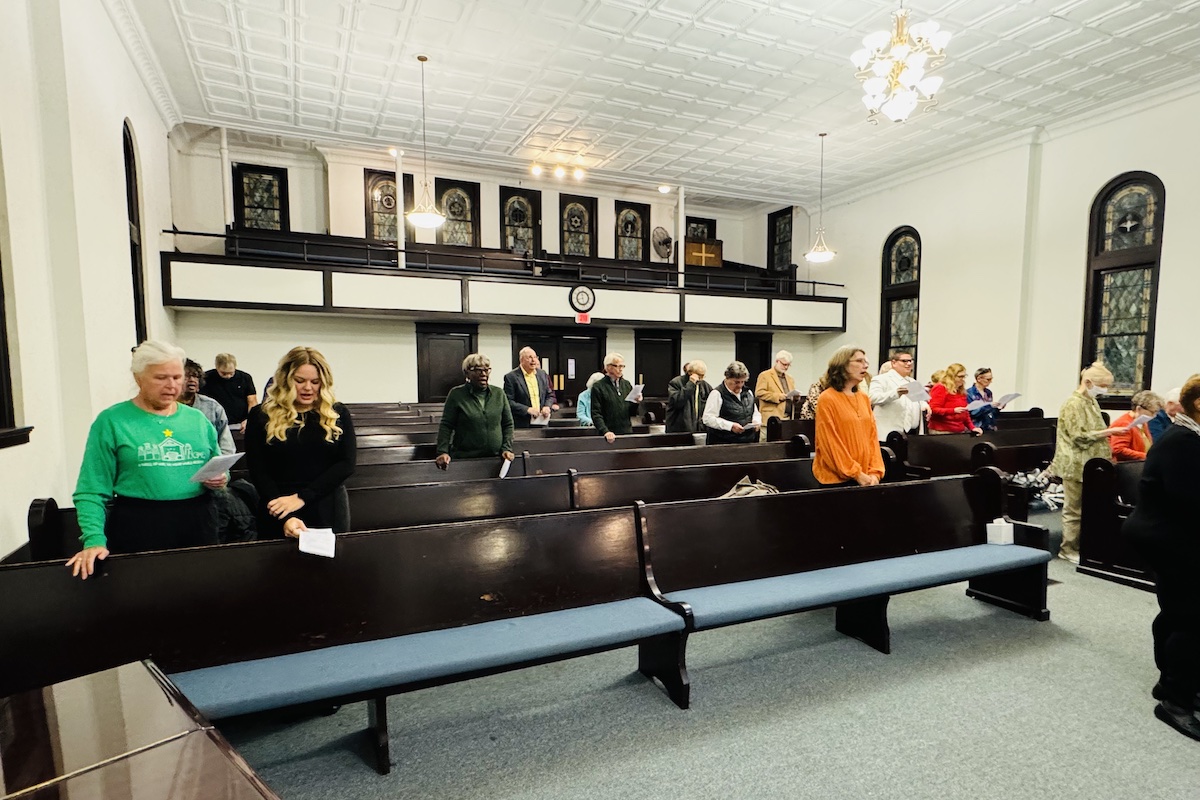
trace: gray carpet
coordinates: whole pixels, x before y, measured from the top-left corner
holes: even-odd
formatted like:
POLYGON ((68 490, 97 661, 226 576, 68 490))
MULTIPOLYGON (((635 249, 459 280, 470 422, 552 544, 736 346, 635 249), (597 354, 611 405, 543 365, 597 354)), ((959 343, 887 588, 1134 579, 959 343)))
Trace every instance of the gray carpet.
POLYGON ((1155 609, 1153 595, 1075 573, 1065 561, 1051 562, 1050 622, 1038 623, 965 597, 962 583, 893 598, 890 608, 893 652, 889 657, 834 632, 832 611, 812 612, 699 634, 688 641, 693 708, 683 712, 635 671, 636 652, 628 649, 394 697, 389 701, 393 772, 380 777, 365 759, 365 705, 346 706, 333 716, 284 721, 276 715, 229 722, 219 726, 264 779, 288 800, 311 798, 800 798, 1200 798, 1200 746, 1154 719, 1149 691, 1156 678, 1148 634, 1155 609))

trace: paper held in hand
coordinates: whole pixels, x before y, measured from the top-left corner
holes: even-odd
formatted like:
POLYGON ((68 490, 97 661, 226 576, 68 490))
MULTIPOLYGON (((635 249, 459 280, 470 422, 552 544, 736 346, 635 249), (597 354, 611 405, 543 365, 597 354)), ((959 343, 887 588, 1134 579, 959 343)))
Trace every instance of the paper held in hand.
POLYGON ((506 459, 503 460, 501 468, 499 472, 499 478, 505 478, 508 474, 512 465, 512 461, 506 459))
POLYGON ((550 417, 549 415, 544 416, 538 415, 530 419, 530 427, 545 427, 549 425, 550 417))
POLYGON ((990 405, 989 401, 981 399, 969 403, 966 405, 966 409, 972 412, 981 409, 990 405))
POLYGON ((1146 424, 1154 418, 1150 415, 1146 415, 1144 414, 1137 417, 1129 423, 1128 428, 1132 429, 1146 424))
POLYGON ((190 477, 190 482, 197 483, 223 476, 228 469, 242 457, 245 453, 231 453, 233 454, 215 456, 206 463, 195 473, 190 477))
POLYGON ((645 384, 637 384, 632 387, 631 391, 625 399, 630 402, 639 402, 644 388, 645 384))
POLYGON ((325 528, 321 529, 309 529, 301 530, 299 534, 299 551, 328 558, 333 558, 335 554, 335 546, 336 538, 332 529, 325 528))
POLYGON ((902 388, 908 389, 907 397, 916 402, 923 402, 929 400, 929 394, 924 385, 919 382, 914 380, 909 380, 902 388))
POLYGON ((1000 397, 996 402, 997 406, 1000 407, 1006 406, 1014 400, 1022 396, 1020 393, 1010 393, 1000 397))

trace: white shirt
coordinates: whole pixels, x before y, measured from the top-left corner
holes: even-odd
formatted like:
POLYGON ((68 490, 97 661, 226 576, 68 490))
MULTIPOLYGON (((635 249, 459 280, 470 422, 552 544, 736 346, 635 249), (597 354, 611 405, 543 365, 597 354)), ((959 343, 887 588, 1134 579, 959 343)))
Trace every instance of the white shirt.
MULTIPOLYGON (((733 422, 719 416, 723 401, 717 385, 709 395, 705 405, 702 417, 702 423, 707 427, 728 431, 732 431, 733 422)), ((752 423, 761 425, 762 418, 756 401, 753 412, 752 423)))
POLYGON ((871 381, 868 394, 874 412, 879 440, 884 441, 888 434, 894 431, 908 432, 919 425, 926 403, 911 400, 907 394, 900 395, 897 390, 908 383, 912 378, 902 376, 894 369, 874 377, 871 381))

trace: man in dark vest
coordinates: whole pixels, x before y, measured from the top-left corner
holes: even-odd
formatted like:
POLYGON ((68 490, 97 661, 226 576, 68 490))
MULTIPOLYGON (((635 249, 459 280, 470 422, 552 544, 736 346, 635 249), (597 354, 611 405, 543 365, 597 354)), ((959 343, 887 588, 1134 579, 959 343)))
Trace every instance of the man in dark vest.
POLYGON ((666 432, 703 432, 704 428, 701 420, 703 411, 713 387, 704 380, 707 368, 703 361, 695 360, 684 365, 684 373, 671 380, 668 385, 669 392, 666 411, 666 432))
POLYGON ((732 361, 725 371, 725 380, 711 392, 704 408, 702 420, 707 430, 706 444, 748 443, 757 441, 762 419, 755 400, 754 392, 745 387, 750 373, 741 361, 732 361))
POLYGON ((605 379, 596 381, 591 390, 591 417, 598 433, 604 436, 607 442, 612 443, 618 434, 628 434, 632 432, 631 416, 637 412, 637 405, 641 400, 641 395, 631 398, 632 385, 622 377, 625 367, 623 357, 617 353, 609 353, 604 360, 605 379))

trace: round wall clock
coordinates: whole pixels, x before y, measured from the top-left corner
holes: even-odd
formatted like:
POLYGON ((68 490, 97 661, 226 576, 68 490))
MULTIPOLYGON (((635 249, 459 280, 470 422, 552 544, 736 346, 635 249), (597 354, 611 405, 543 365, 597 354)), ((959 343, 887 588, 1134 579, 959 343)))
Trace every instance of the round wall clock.
POLYGON ((591 311, 595 303, 595 297, 593 292, 588 286, 579 286, 571 289, 569 296, 569 302, 573 310, 579 313, 586 313, 591 311))

